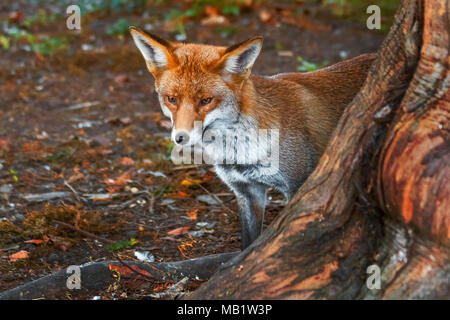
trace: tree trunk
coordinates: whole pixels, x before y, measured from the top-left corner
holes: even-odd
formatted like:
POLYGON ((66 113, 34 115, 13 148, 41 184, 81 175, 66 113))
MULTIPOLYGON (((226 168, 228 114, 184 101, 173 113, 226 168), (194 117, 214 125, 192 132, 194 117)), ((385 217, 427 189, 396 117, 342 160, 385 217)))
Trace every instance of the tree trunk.
POLYGON ((450 278, 450 125, 449 62, 450 1, 420 0, 403 0, 397 13, 395 21, 361 90, 344 113, 318 166, 294 198, 265 231, 249 248, 228 262, 207 282, 188 297, 195 299, 343 299, 449 298, 450 278), (367 284, 371 265, 379 266, 381 285, 378 289, 367 284))

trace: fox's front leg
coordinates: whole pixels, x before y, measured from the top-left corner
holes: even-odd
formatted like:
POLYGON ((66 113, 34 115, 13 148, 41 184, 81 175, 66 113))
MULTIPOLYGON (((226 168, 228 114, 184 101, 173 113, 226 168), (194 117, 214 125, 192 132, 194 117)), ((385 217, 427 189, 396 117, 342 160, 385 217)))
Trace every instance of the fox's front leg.
POLYGON ((256 184, 240 184, 233 186, 236 196, 238 207, 241 226, 241 248, 244 249, 247 247, 260 235, 263 221, 266 201, 267 188, 265 186, 256 184))

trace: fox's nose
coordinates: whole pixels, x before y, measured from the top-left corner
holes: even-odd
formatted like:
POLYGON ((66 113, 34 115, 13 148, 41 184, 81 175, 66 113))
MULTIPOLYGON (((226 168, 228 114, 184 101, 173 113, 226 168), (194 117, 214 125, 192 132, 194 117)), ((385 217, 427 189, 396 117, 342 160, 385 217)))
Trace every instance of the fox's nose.
POLYGON ((189 139, 189 135, 185 132, 180 132, 176 134, 175 139, 176 143, 179 144, 184 144, 188 143, 189 139))

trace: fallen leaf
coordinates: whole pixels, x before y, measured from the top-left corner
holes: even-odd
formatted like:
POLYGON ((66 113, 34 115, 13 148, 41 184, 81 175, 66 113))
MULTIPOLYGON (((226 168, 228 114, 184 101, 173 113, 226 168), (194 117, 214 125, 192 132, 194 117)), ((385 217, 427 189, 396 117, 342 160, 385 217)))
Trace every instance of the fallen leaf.
POLYGON ((42 244, 43 242, 43 240, 39 240, 37 239, 35 240, 30 240, 24 241, 24 243, 37 244, 42 244))
POLYGON ((169 235, 179 235, 187 232, 190 228, 189 226, 184 226, 186 227, 180 227, 172 230, 167 233, 169 235))
POLYGON ((191 212, 187 214, 190 219, 192 220, 196 220, 197 218, 197 214, 199 210, 200 209, 196 209, 191 212))
POLYGON ((135 161, 134 163, 134 160, 128 157, 123 157, 121 160, 121 164, 126 166, 130 166, 134 165, 135 161))
POLYGON ((114 251, 119 250, 126 247, 133 246, 138 243, 138 242, 139 241, 134 238, 130 238, 130 240, 120 240, 111 245, 109 248, 110 251, 114 251))
POLYGON ((184 179, 181 183, 182 186, 191 186, 197 184, 202 183, 202 180, 196 179, 191 180, 189 179, 184 179))
POLYGON ((201 24, 204 26, 210 26, 223 25, 227 25, 229 24, 229 20, 224 16, 220 15, 215 15, 203 19, 201 20, 201 24))
POLYGON ((9 260, 12 262, 15 262, 20 259, 25 259, 29 257, 29 252, 24 250, 23 250, 9 256, 9 260))
POLYGON ((80 172, 76 174, 70 177, 69 176, 68 183, 70 184, 80 179, 84 178, 84 174, 80 172))
POLYGON ((152 275, 148 272, 134 265, 129 266, 131 267, 125 266, 121 266, 117 265, 109 264, 109 267, 110 271, 114 271, 118 273, 122 276, 131 275, 131 274, 137 276, 135 272, 133 272, 133 270, 139 273, 147 276, 152 277, 152 275))
POLYGON ((182 191, 178 191, 178 196, 183 197, 189 197, 189 194, 186 193, 182 191))
POLYGON ((105 179, 105 183, 108 185, 123 185, 128 183, 128 180, 131 180, 131 176, 129 172, 126 172, 124 173, 116 179, 115 180, 109 179, 105 179))

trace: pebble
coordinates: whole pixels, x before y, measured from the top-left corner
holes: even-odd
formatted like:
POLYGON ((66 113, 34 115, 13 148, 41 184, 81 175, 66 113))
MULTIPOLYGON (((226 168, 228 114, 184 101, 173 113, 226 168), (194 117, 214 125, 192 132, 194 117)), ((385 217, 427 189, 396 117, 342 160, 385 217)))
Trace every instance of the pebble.
POLYGON ((6 185, 2 185, 0 188, 0 192, 3 193, 8 193, 12 191, 13 189, 13 185, 11 184, 4 184, 6 185))

